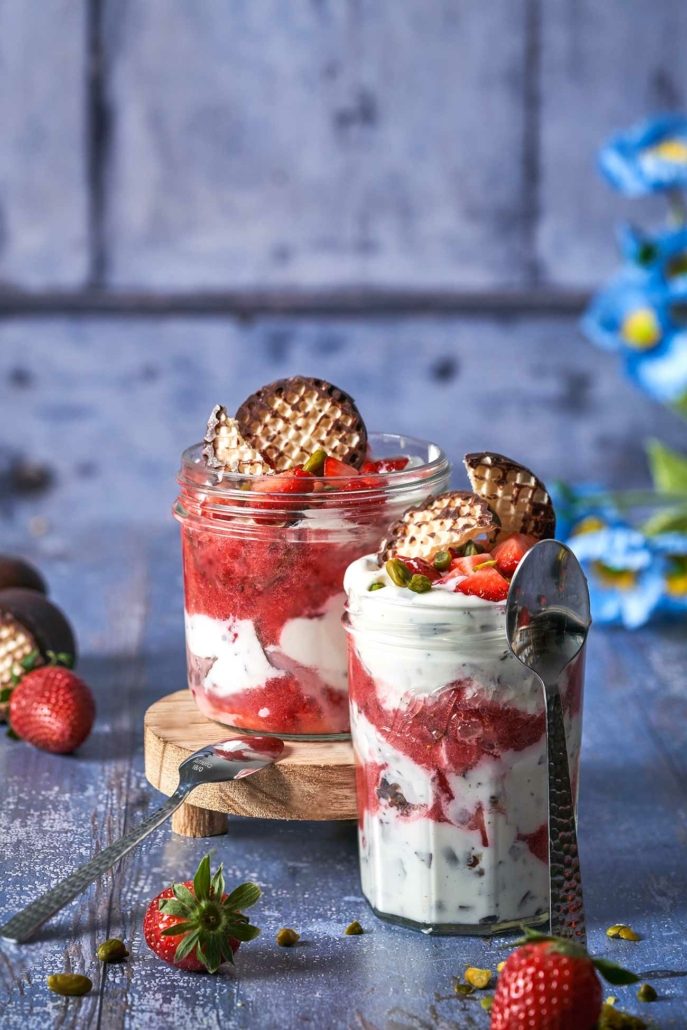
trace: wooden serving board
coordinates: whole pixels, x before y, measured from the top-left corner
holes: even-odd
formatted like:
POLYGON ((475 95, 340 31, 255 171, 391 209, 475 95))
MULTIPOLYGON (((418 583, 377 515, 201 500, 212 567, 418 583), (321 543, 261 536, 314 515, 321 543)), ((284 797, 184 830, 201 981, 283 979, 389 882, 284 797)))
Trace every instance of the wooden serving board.
MULTIPOLYGON (((291 820, 350 820, 356 818, 355 784, 353 754, 350 742, 287 742, 283 757, 278 763, 242 780, 198 787, 192 795, 193 804, 184 803, 174 815, 172 823, 174 831, 189 836, 208 836, 226 832, 226 815, 231 814, 254 817, 291 820)), ((144 718, 145 775, 151 784, 169 797, 178 785, 178 767, 182 761, 199 748, 241 735, 201 715, 189 690, 180 690, 162 698, 149 707, 144 718)))

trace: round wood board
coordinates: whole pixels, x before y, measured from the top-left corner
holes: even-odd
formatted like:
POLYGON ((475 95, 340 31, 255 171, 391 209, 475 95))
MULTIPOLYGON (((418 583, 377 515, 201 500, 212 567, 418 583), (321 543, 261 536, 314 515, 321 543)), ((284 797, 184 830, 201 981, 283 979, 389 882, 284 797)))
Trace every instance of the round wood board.
MULTIPOLYGON (((356 818, 355 779, 351 742, 286 742, 283 757, 275 764, 239 781, 198 787, 191 796, 192 805, 183 805, 187 816, 173 827, 179 832, 195 835, 223 832, 222 821, 197 819, 198 826, 190 826, 192 810, 264 818, 296 820, 351 820, 356 818)), ((166 695, 149 707, 144 719, 145 774, 150 783, 166 795, 171 795, 178 785, 178 765, 195 750, 241 734, 205 718, 197 708, 188 689, 166 695)))

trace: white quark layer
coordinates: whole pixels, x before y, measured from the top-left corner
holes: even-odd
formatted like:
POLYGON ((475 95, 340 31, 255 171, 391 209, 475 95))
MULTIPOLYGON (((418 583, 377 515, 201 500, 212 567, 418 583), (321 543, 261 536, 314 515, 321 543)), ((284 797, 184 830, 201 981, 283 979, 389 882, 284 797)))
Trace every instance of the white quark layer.
MULTIPOLYGON (((279 651, 284 655, 302 665, 316 669, 320 678, 329 686, 336 690, 347 691, 347 655, 345 634, 341 622, 345 599, 345 594, 339 593, 330 598, 322 614, 315 618, 295 618, 287 621, 281 632, 279 642, 279 651)), ((274 649, 268 648, 268 653, 274 649)))
MULTIPOLYGON (((235 693, 261 687, 269 680, 290 673, 298 676, 301 669, 309 670, 323 683, 337 691, 347 691, 347 659, 345 634, 341 625, 344 595, 338 594, 330 598, 322 614, 311 617, 287 620, 280 634, 279 645, 263 648, 252 620, 238 619, 218 620, 202 614, 185 614, 187 648, 193 656, 212 661, 203 683, 204 689, 217 697, 226 698, 235 693)), ((302 684, 305 693, 314 693, 312 678, 302 684)))
POLYGON ((263 686, 266 681, 282 674, 270 664, 259 640, 252 621, 243 619, 218 620, 202 614, 191 614, 185 612, 186 641, 189 651, 197 658, 214 659, 205 677, 204 684, 207 691, 219 697, 227 697, 233 693, 263 686))
MULTIPOLYGON (((546 778, 544 738, 523 752, 508 752, 499 758, 486 758, 464 776, 447 776, 455 799, 448 804, 447 815, 457 823, 439 822, 411 812, 407 814, 382 800, 377 813, 366 811, 359 837, 363 894, 378 912, 429 926, 464 926, 487 930, 490 926, 533 918, 546 911, 548 904, 548 868, 519 837, 537 830, 546 820, 546 778), (489 845, 483 846, 481 831, 463 826, 481 803, 489 845)), ((352 728, 360 759, 386 765, 381 777, 411 805, 431 805, 433 798, 432 773, 392 748, 353 705, 352 728)))

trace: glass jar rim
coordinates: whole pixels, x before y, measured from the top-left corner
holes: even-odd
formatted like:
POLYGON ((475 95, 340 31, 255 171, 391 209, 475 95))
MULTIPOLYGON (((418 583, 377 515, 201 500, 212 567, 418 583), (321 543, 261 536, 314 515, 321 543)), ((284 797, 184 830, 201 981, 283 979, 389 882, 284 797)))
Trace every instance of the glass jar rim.
MULTIPOLYGON (((397 496, 421 483, 431 491, 432 484, 443 479, 450 468, 448 456, 441 447, 433 442, 403 434, 371 432, 368 437, 373 449, 375 444, 396 445, 400 454, 424 449, 428 455, 427 460, 405 469, 378 473, 379 483, 358 488, 338 488, 331 492, 314 493, 307 491, 269 491, 270 506, 277 507, 282 500, 292 506, 299 498, 307 498, 307 507, 332 507, 335 498, 337 502, 388 499, 397 496)), ((203 443, 197 443, 183 451, 177 481, 183 491, 202 492, 206 506, 216 500, 222 505, 235 501, 244 506, 251 491, 244 486, 265 477, 257 475, 217 472, 210 470, 202 459, 203 443)), ((351 474, 338 477, 326 477, 333 487, 342 482, 350 484, 351 474)))

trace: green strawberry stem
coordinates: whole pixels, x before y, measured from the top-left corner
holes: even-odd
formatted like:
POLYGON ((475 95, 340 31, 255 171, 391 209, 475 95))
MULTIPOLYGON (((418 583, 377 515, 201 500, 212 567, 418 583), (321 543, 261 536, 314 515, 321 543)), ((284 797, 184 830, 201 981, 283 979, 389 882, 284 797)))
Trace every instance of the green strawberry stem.
POLYGON ((573 958, 589 958, 593 965, 606 981, 615 986, 619 986, 637 983, 640 978, 632 972, 607 959, 590 957, 587 952, 581 945, 569 940, 554 936, 545 934, 527 927, 523 927, 524 937, 515 943, 522 944, 551 941, 553 950, 562 955, 573 958))
POLYGON ((255 883, 247 882, 234 889, 227 897, 223 897, 225 885, 222 864, 212 875, 209 854, 200 861, 193 880, 193 892, 183 884, 173 884, 174 897, 159 900, 160 912, 179 917, 183 920, 164 930, 164 936, 181 936, 174 958, 179 962, 194 951, 197 958, 213 974, 225 960, 233 964, 232 938, 241 942, 250 941, 259 935, 259 929, 250 923, 242 910, 255 904, 261 896, 261 890, 255 883))

